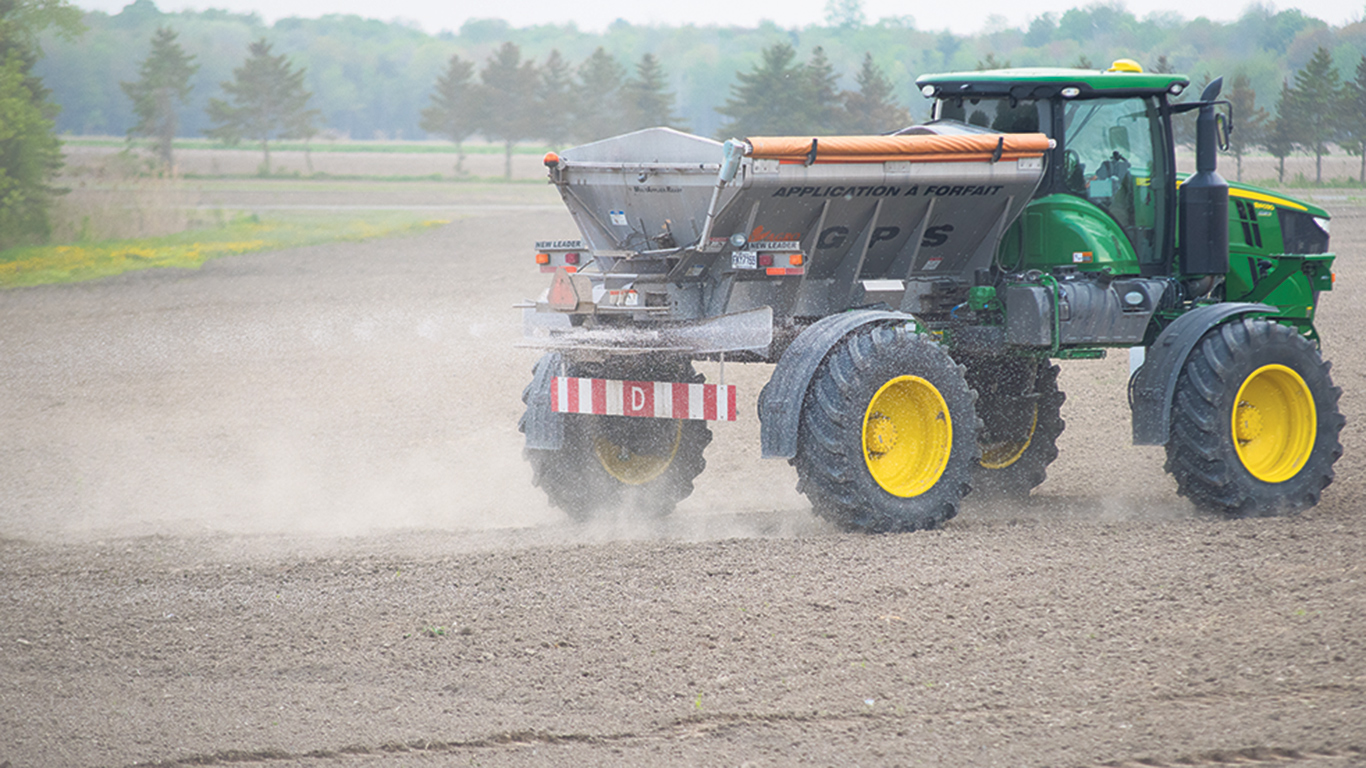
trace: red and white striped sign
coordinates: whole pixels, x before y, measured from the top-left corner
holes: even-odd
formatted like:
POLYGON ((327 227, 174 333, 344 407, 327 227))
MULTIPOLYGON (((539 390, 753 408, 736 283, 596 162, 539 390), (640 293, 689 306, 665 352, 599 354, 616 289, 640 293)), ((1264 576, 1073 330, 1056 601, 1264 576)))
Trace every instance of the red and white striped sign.
POLYGON ((732 385, 720 385, 559 377, 554 377, 552 384, 552 408, 554 412, 656 418, 726 421, 736 421, 736 388, 732 385))

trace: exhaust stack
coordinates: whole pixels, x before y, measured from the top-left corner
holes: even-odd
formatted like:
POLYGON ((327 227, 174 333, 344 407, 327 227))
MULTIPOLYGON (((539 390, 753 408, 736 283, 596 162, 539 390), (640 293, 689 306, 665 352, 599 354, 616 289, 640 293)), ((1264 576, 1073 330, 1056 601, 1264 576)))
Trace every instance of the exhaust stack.
POLYGON ((1220 275, 1228 272, 1229 223, 1228 212, 1229 186, 1217 172, 1218 139, 1214 103, 1221 91, 1222 78, 1216 78, 1202 93, 1197 120, 1196 173, 1181 185, 1179 238, 1180 254, 1180 271, 1185 275, 1220 275))

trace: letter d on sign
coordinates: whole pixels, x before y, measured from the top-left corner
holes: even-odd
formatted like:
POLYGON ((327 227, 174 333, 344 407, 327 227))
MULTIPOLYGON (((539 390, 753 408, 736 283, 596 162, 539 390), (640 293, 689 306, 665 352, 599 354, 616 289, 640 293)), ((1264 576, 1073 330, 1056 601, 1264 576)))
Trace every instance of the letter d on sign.
POLYGON ((625 385, 626 393, 623 404, 624 415, 631 416, 654 416, 653 402, 654 386, 652 382, 630 382, 625 385))

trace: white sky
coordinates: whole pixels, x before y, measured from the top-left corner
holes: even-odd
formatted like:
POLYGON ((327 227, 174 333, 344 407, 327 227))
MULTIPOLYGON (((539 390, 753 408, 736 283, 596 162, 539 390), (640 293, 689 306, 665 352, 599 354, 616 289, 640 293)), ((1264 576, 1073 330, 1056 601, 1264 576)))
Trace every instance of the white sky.
MULTIPOLYGON (((618 17, 633 24, 754 26, 761 20, 768 19, 787 29, 822 23, 826 0, 626 0, 620 3, 597 0, 509 0, 497 3, 462 0, 252 0, 154 0, 162 11, 217 8, 238 12, 255 12, 268 22, 291 16, 314 18, 331 13, 351 14, 388 21, 396 19, 415 21, 426 31, 457 30, 469 18, 503 18, 515 27, 573 21, 583 31, 601 31, 618 17)), ((937 2, 907 2, 903 0, 863 0, 864 13, 870 24, 883 17, 910 15, 919 29, 968 34, 982 32, 990 16, 1002 16, 1009 26, 1019 27, 1040 14, 1093 4, 1085 0, 957 0, 946 7, 937 2)), ((1122 4, 1140 18, 1156 12, 1174 12, 1186 18, 1202 15, 1221 22, 1237 18, 1250 3, 1246 0, 1209 5, 1193 13, 1191 3, 1172 0, 1128 0, 1122 4)), ((1336 26, 1364 18, 1362 0, 1299 0, 1289 3, 1268 3, 1278 10, 1296 8, 1336 26)), ((131 0, 73 0, 74 6, 116 14, 131 0)))

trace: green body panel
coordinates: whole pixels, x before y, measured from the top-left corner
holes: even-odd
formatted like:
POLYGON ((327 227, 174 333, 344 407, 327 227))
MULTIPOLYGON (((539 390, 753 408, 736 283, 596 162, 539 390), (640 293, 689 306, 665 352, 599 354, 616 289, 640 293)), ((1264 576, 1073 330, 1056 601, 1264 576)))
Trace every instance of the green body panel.
POLYGON ((1322 208, 1248 185, 1230 182, 1229 264, 1225 286, 1225 299, 1236 301, 1262 301, 1281 308, 1283 318, 1312 321, 1318 293, 1332 289, 1332 266, 1336 255, 1329 253, 1299 255, 1289 254, 1281 219, 1281 210, 1325 219, 1329 216, 1322 208))
POLYGON ((1086 199, 1066 194, 1052 194, 1032 201, 1003 238, 999 251, 999 264, 1020 271, 1034 269, 1050 273, 1055 267, 1070 266, 1082 271, 1109 271, 1116 275, 1135 275, 1139 273, 1139 264, 1124 232, 1117 222, 1097 206, 1086 199))

